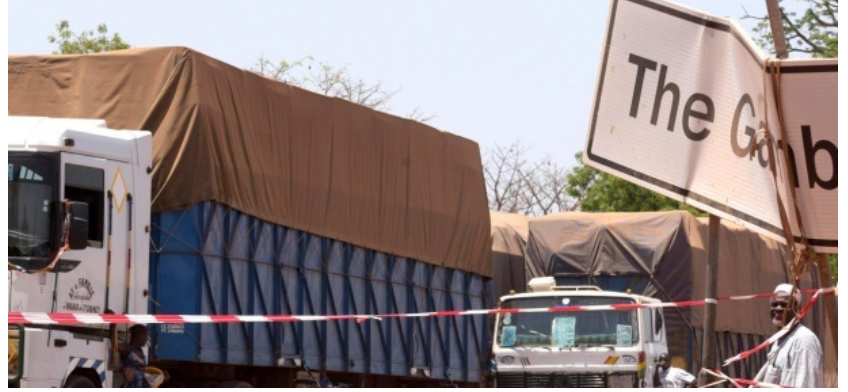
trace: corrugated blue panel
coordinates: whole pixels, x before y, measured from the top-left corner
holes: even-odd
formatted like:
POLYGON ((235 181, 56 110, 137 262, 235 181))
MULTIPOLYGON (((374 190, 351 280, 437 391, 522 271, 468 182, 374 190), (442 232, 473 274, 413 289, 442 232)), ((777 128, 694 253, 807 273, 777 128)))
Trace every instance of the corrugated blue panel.
MULTIPOLYGON (((346 305, 349 301, 346 295, 349 278, 346 273, 348 259, 345 256, 345 243, 327 241, 328 245, 326 250, 330 253, 325 257, 326 263, 326 270, 323 274, 324 280, 322 290, 325 296, 323 314, 350 314, 346 305)), ((346 321, 336 321, 326 323, 327 330, 324 335, 327 345, 326 366, 328 370, 344 372, 348 371, 348 335, 350 331, 350 323, 346 321)))
MULTIPOLYGON (((461 373, 469 371, 469 353, 473 343, 469 340, 468 329, 465 327, 473 322, 470 318, 455 318, 447 318, 451 326, 451 332, 452 348, 450 360, 448 366, 457 377, 465 378, 465 374, 461 373)), ((447 295, 450 301, 449 305, 452 310, 462 310, 465 308, 464 303, 464 298, 467 294, 466 290, 465 273, 458 271, 448 270, 451 276, 450 283, 450 289, 447 295)))
MULTIPOLYGON (((153 216, 153 227, 161 228, 152 234, 160 236, 154 239, 158 253, 173 255, 165 262, 160 262, 156 256, 151 258, 151 286, 158 290, 151 290, 151 299, 149 308, 153 314, 200 314, 200 298, 201 291, 197 289, 202 283, 202 278, 197 273, 202 262, 200 247, 201 240, 196 223, 203 221, 202 217, 171 214, 162 214, 153 216), (189 234, 177 239, 167 234, 173 232, 189 234)), ((187 325, 159 325, 151 330, 158 338, 157 355, 175 360, 192 361, 199 359, 199 345, 194 341, 200 334, 200 327, 197 323, 187 325)))
MULTIPOLYGON (((233 314, 252 315, 285 314, 308 315, 389 314, 486 308, 491 301, 489 280, 467 272, 451 270, 405 258, 400 258, 264 222, 219 204, 207 202, 194 205, 185 210, 155 215, 153 223, 151 269, 151 309, 158 314, 233 314)), ((362 323, 343 321, 307 323, 203 325, 169 326, 153 329, 153 359, 192 361, 236 365, 274 367, 283 359, 304 359, 312 368, 328 371, 408 376, 412 367, 430 371, 433 378, 442 379, 448 367, 456 380, 477 381, 482 376, 481 365, 486 363, 489 344, 486 316, 463 318, 390 318, 362 323)))
MULTIPOLYGON (((385 374, 396 375, 408 375, 409 363, 415 359, 426 346, 422 341, 424 337, 413 332, 411 337, 409 333, 410 329, 414 330, 416 320, 390 319, 387 324, 384 339, 387 343, 387 349, 388 359, 385 374)), ((409 305, 411 298, 409 291, 409 275, 415 265, 404 258, 398 258, 387 256, 387 266, 390 270, 389 275, 389 294, 384 298, 377 297, 376 302, 387 302, 386 308, 386 314, 411 313, 409 305)))
MULTIPOLYGON (((353 314, 366 314, 368 293, 367 282, 367 274, 368 252, 361 248, 351 247, 346 252, 352 252, 347 271, 348 277, 346 297, 350 297, 346 309, 353 314)), ((365 373, 368 369, 368 338, 369 328, 372 323, 352 323, 347 335, 348 343, 349 371, 357 373, 365 373)))
MULTIPOLYGON (((468 373, 466 379, 471 380, 481 379, 485 373, 489 368, 489 355, 491 344, 489 326, 489 318, 486 316, 474 316, 470 318, 471 322, 469 335, 469 341, 471 345, 468 352, 468 373)), ((465 309, 483 309, 491 307, 494 300, 489 293, 492 293, 492 281, 483 277, 472 273, 466 272, 466 278, 469 282, 468 287, 468 295, 465 296, 466 305, 465 309)))
MULTIPOLYGON (((394 307, 390 305, 394 299, 388 295, 392 292, 389 278, 394 264, 387 255, 372 252, 370 269, 371 279, 366 282, 366 286, 370 286, 371 291, 367 293, 366 314, 388 314, 393 312, 394 307)), ((367 322, 366 326, 368 330, 367 336, 370 342, 368 347, 370 362, 370 373, 377 374, 390 374, 390 343, 387 338, 392 328, 399 321, 392 319, 388 319, 382 322, 376 323, 367 322)))
MULTIPOLYGON (((278 234, 277 255, 278 267, 276 272, 280 274, 278 278, 280 287, 277 296, 279 305, 277 310, 281 314, 303 314, 301 292, 300 267, 300 239, 301 235, 298 231, 280 228, 278 234)), ((303 332, 303 324, 282 323, 283 331, 281 357, 286 358, 298 358, 302 352, 301 339, 303 332)))
MULTIPOLYGON (((451 348, 449 321, 447 318, 437 318, 435 319, 430 319, 431 327, 428 335, 431 343, 432 369, 433 375, 440 376, 444 374, 450 358, 451 348)), ((422 272, 426 271, 426 278, 429 283, 427 287, 429 296, 428 307, 427 311, 445 310, 449 310, 446 295, 446 276, 444 270, 428 265, 422 264, 418 266, 422 272)))

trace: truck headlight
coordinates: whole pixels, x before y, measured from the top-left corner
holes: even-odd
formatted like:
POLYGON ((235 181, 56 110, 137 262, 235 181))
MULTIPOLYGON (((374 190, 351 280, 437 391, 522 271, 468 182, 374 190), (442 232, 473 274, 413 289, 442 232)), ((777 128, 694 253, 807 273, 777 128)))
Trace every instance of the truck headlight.
POLYGON ((637 387, 637 377, 635 373, 619 373, 617 374, 610 374, 608 381, 608 388, 626 388, 628 389, 637 387))

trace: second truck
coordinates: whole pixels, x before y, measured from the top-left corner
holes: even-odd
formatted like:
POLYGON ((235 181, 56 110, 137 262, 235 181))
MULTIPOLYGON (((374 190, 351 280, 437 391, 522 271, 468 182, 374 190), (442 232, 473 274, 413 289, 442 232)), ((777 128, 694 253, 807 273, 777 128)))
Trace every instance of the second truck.
POLYGON ((496 383, 499 388, 632 388, 653 386, 652 376, 656 359, 662 354, 668 353, 662 311, 648 308, 625 310, 612 310, 574 311, 579 307, 656 304, 659 300, 637 295, 605 291, 593 286, 558 286, 554 277, 534 278, 528 283, 528 293, 508 295, 501 298, 500 310, 515 312, 498 314, 495 323, 493 357, 496 364, 496 383))

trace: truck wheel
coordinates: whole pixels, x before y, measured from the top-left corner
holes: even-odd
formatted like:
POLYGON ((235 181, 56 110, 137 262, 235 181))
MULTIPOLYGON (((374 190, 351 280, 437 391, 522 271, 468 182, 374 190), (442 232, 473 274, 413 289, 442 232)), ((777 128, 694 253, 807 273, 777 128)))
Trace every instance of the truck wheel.
POLYGON ((97 388, 94 382, 87 378, 82 376, 77 375, 73 375, 69 377, 64 386, 64 388, 93 388, 91 389, 97 388))
POLYGON ((254 388, 249 383, 242 381, 226 381, 218 384, 217 388, 254 388))

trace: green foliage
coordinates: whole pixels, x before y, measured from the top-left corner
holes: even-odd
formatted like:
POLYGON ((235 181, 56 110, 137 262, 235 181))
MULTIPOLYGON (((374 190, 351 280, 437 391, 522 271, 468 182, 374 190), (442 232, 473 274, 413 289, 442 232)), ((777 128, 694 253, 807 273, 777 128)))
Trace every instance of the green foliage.
POLYGON ((97 25, 97 32, 89 31, 83 31, 77 34, 72 31, 67 20, 63 20, 56 24, 56 34, 48 36, 48 41, 52 44, 58 44, 58 49, 52 53, 57 54, 79 54, 94 53, 125 49, 131 48, 129 44, 123 41, 119 34, 115 33, 109 38, 107 26, 104 24, 97 25))
POLYGON ((834 283, 838 283, 838 255, 834 254, 836 255, 830 255, 829 258, 834 281, 834 283))
MULTIPOLYGON (((788 11, 786 5, 790 0, 781 0, 781 7, 788 52, 808 54, 820 58, 838 58, 838 0, 792 0, 806 5, 806 10, 800 13, 788 11)), ((773 38, 767 17, 753 17, 749 15, 746 17, 761 20, 754 32, 759 36, 757 42, 770 52, 774 54, 773 38)))
POLYGON ((597 170, 583 164, 581 158, 583 153, 577 153, 578 164, 567 177, 568 183, 566 191, 569 196, 577 200, 580 204, 580 210, 586 212, 638 212, 684 210, 698 216, 704 216, 703 212, 649 190, 597 170))

